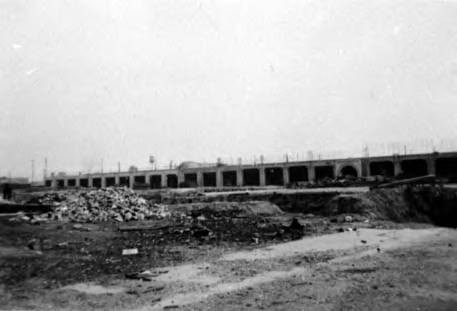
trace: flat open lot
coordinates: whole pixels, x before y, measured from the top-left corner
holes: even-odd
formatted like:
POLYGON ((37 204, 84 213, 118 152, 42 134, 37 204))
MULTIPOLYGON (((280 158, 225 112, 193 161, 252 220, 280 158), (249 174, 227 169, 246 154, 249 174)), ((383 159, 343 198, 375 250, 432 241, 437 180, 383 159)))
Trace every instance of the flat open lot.
MULTIPOLYGON (((168 216, 138 220, 117 222, 112 220, 94 221, 90 218, 60 219, 50 217, 34 222, 23 213, 11 220, 12 214, 0 216, 0 309, 63 310, 370 310, 457 310, 457 231, 454 227, 456 192, 449 189, 419 187, 408 189, 385 189, 352 193, 250 193, 245 198, 224 194, 209 201, 194 193, 167 197, 174 204, 160 205, 149 203, 153 209, 167 208, 168 216), (124 250, 136 250, 125 256, 124 250), (434 225, 442 222, 447 228, 434 225)), ((57 202, 80 213, 99 213, 100 203, 116 195, 109 189, 88 193, 62 193, 57 202)), ((135 193, 117 189, 131 200, 134 208, 138 198, 135 193)), ((117 204, 125 204, 122 197, 117 204)))
POLYGON ((394 229, 361 229, 337 233, 321 234, 291 241, 273 241, 257 244, 245 241, 235 242, 202 243, 196 240, 183 242, 179 239, 151 245, 143 242, 152 238, 145 233, 133 233, 126 235, 117 231, 115 227, 107 225, 84 225, 88 231, 74 230, 71 224, 47 224, 39 226, 3 223, 0 243, 1 287, 0 302, 3 310, 18 309, 52 310, 56 309, 91 310, 101 309, 120 310, 160 310, 169 308, 187 310, 305 310, 454 310, 457 306, 457 230, 412 224, 394 229), (150 269, 151 278, 147 281, 127 279, 124 273, 139 272, 150 269), (44 243, 38 251, 27 248, 27 241, 38 236, 44 243), (140 255, 126 256, 120 255, 123 248, 139 246, 140 255))

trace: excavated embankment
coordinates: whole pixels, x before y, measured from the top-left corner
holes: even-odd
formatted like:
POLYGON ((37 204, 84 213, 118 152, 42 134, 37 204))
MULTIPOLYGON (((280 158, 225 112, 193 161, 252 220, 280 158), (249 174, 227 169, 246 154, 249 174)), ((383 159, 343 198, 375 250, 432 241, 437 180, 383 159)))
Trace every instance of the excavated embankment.
POLYGON ((457 227, 457 189, 430 186, 422 187, 417 186, 411 187, 406 186, 389 189, 375 189, 365 193, 348 194, 322 193, 324 194, 273 195, 268 199, 277 205, 284 211, 291 212, 310 213, 323 216, 333 216, 343 214, 355 214, 365 216, 372 219, 385 220, 391 220, 397 222, 426 222, 441 226, 453 227, 457 227))

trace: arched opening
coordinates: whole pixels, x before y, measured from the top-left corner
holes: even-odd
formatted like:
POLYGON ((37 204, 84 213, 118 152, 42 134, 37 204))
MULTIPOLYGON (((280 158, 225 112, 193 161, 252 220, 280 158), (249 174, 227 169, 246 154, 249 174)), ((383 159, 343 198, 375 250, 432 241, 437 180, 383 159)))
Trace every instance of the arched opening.
POLYGON ((292 183, 297 182, 301 182, 308 181, 308 171, 306 166, 292 166, 294 167, 289 167, 289 181, 292 183))
POLYGON ((223 177, 223 186, 225 187, 229 187, 236 186, 237 184, 237 172, 235 171, 225 171, 222 173, 223 177))
POLYGON ((59 188, 63 188, 64 186, 64 180, 57 180, 57 187, 59 188))
POLYGON ((197 174, 195 173, 186 173, 188 174, 184 174, 184 183, 183 183, 179 186, 184 188, 187 187, 197 187, 197 174))
POLYGON ((176 174, 168 174, 167 177, 167 187, 170 188, 177 188, 178 186, 178 179, 176 174))
POLYGON ((92 186, 96 188, 101 188, 101 178, 97 177, 98 178, 93 178, 92 182, 92 186))
POLYGON ((259 169, 246 169, 244 170, 243 171, 243 177, 244 185, 247 186, 256 186, 260 185, 259 169))
POLYGON ((415 177, 427 175, 428 173, 427 165, 426 160, 422 159, 415 159, 411 160, 405 160, 401 162, 402 175, 407 178, 410 177, 415 177))
POLYGON ((216 185, 216 173, 214 172, 206 172, 208 173, 203 173, 203 185, 206 187, 215 187, 216 185))
POLYGON ((128 176, 121 176, 119 179, 119 186, 123 187, 126 186, 124 187, 129 187, 130 185, 130 177, 128 176))
POLYGON ((146 176, 142 175, 138 175, 140 176, 134 176, 134 183, 137 184, 145 184, 146 182, 146 176))
POLYGON ((80 187, 84 187, 84 188, 88 187, 88 179, 86 178, 81 178, 80 181, 80 187))
POLYGON ((379 175, 389 177, 393 177, 394 175, 394 165, 392 161, 378 161, 376 162, 371 162, 370 165, 370 175, 374 176, 379 175))
POLYGON ((282 185, 284 184, 283 173, 283 169, 279 167, 271 167, 269 168, 265 168, 265 179, 266 185, 282 185))
POLYGON ((161 188, 161 184, 162 180, 161 179, 161 175, 151 175, 150 178, 150 187, 153 189, 157 189, 161 188))
POLYGON ((328 178, 333 179, 335 178, 334 173, 334 167, 330 165, 326 166, 316 166, 315 169, 315 176, 317 181, 322 180, 328 178))
POLYGON ((356 168, 350 165, 346 165, 348 166, 344 166, 340 171, 340 176, 344 177, 348 176, 352 177, 356 177, 358 176, 358 172, 357 172, 356 168))
POLYGON ((456 182, 457 180, 457 158, 453 157, 454 158, 438 158, 436 161, 436 175, 439 177, 446 178, 451 182, 456 182))
POLYGON ((111 187, 115 186, 115 177, 107 177, 105 180, 106 187, 111 187))

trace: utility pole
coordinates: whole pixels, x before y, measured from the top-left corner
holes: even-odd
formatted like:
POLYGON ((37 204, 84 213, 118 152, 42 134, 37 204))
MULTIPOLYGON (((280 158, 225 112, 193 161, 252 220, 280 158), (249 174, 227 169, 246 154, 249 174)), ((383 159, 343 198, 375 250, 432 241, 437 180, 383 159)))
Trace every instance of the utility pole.
POLYGON ((103 158, 101 158, 101 172, 103 175, 103 158))
POLYGON ((367 158, 369 157, 369 149, 368 144, 364 146, 363 147, 363 156, 367 158))
POLYGON ((34 160, 31 160, 31 168, 32 170, 31 181, 33 184, 34 178, 34 160))
POLYGON ((118 173, 122 172, 121 171, 121 165, 119 161, 118 163, 118 173))
POLYGON ((44 169, 43 171, 44 179, 48 178, 47 177, 47 165, 48 165, 47 161, 47 157, 45 157, 44 162, 44 169))

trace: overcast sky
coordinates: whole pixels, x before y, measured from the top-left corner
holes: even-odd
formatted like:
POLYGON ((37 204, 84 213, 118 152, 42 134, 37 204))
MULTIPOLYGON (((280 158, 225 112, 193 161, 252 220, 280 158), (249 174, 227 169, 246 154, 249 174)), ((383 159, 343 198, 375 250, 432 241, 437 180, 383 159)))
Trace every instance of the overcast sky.
POLYGON ((279 156, 287 152, 300 153, 338 150, 359 151, 364 143, 457 137, 457 1, 386 0, 382 1, 302 0, 293 1, 147 0, 128 1, 86 0, 0 0, 0 175, 30 176, 30 161, 35 158, 37 174, 43 169, 43 159, 47 156, 50 171, 98 170, 103 157, 105 169, 116 169, 119 160, 124 168, 131 164, 147 166, 148 156, 153 153, 161 164, 185 160, 214 161, 217 157, 250 158, 254 155, 279 156))

